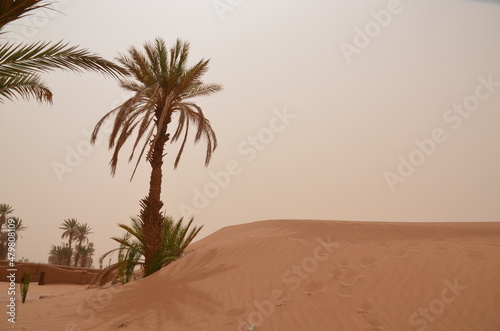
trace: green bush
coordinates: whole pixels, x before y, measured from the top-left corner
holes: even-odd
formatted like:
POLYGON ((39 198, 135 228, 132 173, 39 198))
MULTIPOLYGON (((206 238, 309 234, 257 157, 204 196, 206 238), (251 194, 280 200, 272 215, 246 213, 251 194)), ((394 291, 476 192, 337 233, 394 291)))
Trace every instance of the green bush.
POLYGON ((118 262, 109 266, 98 273, 91 283, 101 286, 108 282, 112 277, 114 281, 124 284, 128 283, 133 278, 135 267, 140 266, 145 277, 159 270, 173 261, 182 256, 183 252, 201 230, 203 226, 190 228, 193 221, 193 217, 186 225, 183 225, 183 217, 175 223, 171 217, 167 216, 163 221, 162 243, 161 250, 154 255, 153 260, 148 270, 145 269, 144 256, 145 246, 143 237, 142 222, 138 217, 131 217, 132 225, 119 224, 119 227, 127 232, 121 237, 111 238, 121 245, 117 248, 109 251, 99 258, 101 263, 108 255, 114 252, 118 252, 118 262))

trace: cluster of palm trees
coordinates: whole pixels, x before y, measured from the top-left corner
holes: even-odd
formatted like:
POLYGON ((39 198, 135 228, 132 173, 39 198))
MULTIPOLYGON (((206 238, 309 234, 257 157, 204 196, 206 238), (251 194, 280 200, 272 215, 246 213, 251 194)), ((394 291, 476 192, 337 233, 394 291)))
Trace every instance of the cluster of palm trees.
MULTIPOLYGON (((163 247, 166 214, 162 211, 163 203, 161 199, 163 159, 167 142, 182 141, 174 162, 175 169, 178 165, 186 144, 190 127, 195 130, 194 143, 204 139, 206 143, 205 166, 209 163, 217 144, 216 136, 201 107, 191 100, 196 97, 207 96, 222 90, 222 86, 218 84, 206 84, 201 79, 208 69, 209 60, 200 60, 192 66, 188 66, 189 43, 179 40, 169 49, 163 39, 158 38, 151 43, 146 42, 141 50, 130 46, 128 54, 119 56, 116 63, 110 62, 91 52, 65 43, 36 42, 28 45, 17 45, 11 42, 0 46, 0 102, 6 99, 11 100, 18 96, 25 99, 34 98, 40 102, 52 103, 52 91, 41 81, 40 73, 58 69, 77 71, 92 70, 117 78, 120 86, 126 90, 133 92, 133 96, 104 116, 97 124, 91 137, 91 142, 94 143, 102 125, 105 121, 114 117, 113 128, 109 138, 109 149, 114 149, 110 164, 112 176, 116 171, 119 153, 124 144, 135 134, 133 146, 128 161, 133 160, 137 147, 139 147, 137 162, 131 177, 132 179, 141 160, 145 160, 151 167, 149 194, 139 202, 141 207, 138 220, 142 233, 142 237, 145 277, 157 270, 158 262, 165 253, 163 247), (177 126, 170 132, 172 120, 177 120, 177 126)), ((5 25, 31 13, 35 10, 46 6, 50 3, 42 0, 2 0, 0 4, 0 35, 3 31, 5 25)), ((65 247, 59 247, 59 251, 64 251, 65 247)), ((66 258, 66 263, 71 263, 70 259, 66 258)))
POLYGON ((76 219, 72 218, 64 221, 59 229, 63 230, 62 239, 67 238, 69 242, 57 246, 53 245, 49 253, 49 263, 59 265, 65 265, 70 266, 91 268, 93 261, 92 257, 95 251, 93 242, 89 242, 88 235, 92 233, 90 226, 86 223, 79 223, 76 219))
POLYGON ((7 222, 10 218, 14 221, 13 226, 9 228, 15 231, 15 240, 17 241, 19 235, 18 232, 26 229, 23 224, 23 220, 18 217, 13 216, 9 216, 15 211, 10 205, 1 203, 0 206, 0 260, 6 260, 8 255, 8 233, 7 222))

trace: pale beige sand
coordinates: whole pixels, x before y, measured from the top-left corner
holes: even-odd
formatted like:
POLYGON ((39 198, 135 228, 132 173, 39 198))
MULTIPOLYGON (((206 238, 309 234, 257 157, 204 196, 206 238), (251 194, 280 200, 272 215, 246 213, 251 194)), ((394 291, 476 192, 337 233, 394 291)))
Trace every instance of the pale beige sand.
MULTIPOLYGON (((154 275, 127 285, 98 290, 59 285, 61 293, 73 290, 77 292, 18 305, 16 330, 178 330, 231 331, 252 329, 248 324, 255 324, 253 330, 316 331, 447 330, 500 331, 500 223, 395 223, 277 220, 252 223, 225 228, 190 246, 186 256, 154 275)), ((35 286, 31 288, 32 298, 41 293, 56 293, 54 284, 47 290, 35 286)), ((0 330, 7 329, 11 326, 2 312, 0 330)), ((6 292, 6 283, 2 283, 1 291, 6 292)))

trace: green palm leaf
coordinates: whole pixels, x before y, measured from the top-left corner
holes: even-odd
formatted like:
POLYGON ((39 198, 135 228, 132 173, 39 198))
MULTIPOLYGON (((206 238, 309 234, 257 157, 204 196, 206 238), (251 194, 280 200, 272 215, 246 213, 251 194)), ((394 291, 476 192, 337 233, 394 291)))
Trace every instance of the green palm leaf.
POLYGON ((18 44, 8 43, 0 46, 0 76, 7 77, 52 71, 56 69, 68 70, 78 72, 89 71, 93 71, 102 73, 117 77, 122 73, 122 68, 115 64, 85 49, 79 49, 78 46, 71 46, 67 43, 60 41, 56 43, 52 43, 45 41, 41 41, 30 44, 18 44))
POLYGON ((52 103, 52 93, 48 87, 43 83, 38 75, 21 75, 17 76, 0 77, 0 103, 3 103, 5 99, 12 101, 20 97, 27 100, 33 98, 40 102, 52 103))
POLYGON ((49 6, 52 2, 45 2, 42 0, 2 0, 0 3, 0 34, 3 33, 4 26, 7 24, 31 14, 32 11, 49 6))

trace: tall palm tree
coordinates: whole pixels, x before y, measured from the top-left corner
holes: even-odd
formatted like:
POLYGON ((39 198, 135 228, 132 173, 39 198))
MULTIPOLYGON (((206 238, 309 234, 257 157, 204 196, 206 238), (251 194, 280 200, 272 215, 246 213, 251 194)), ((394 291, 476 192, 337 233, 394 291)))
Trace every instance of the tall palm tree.
MULTIPOLYGON (((196 125, 195 143, 205 137, 207 144, 205 166, 208 164, 217 145, 216 135, 201 108, 190 99, 200 96, 208 96, 223 89, 219 84, 204 84, 201 79, 208 69, 209 60, 201 60, 193 66, 187 67, 189 43, 178 40, 174 46, 167 50, 164 39, 158 38, 152 43, 145 42, 143 52, 131 46, 127 55, 120 55, 117 60, 126 70, 125 78, 120 79, 120 86, 128 91, 132 91, 134 95, 122 104, 105 115, 97 124, 91 137, 91 142, 95 142, 98 132, 105 121, 114 116, 114 126, 109 138, 109 149, 114 149, 110 163, 112 176, 116 171, 119 153, 124 144, 136 130, 137 133, 129 160, 133 159, 137 146, 141 143, 140 153, 131 178, 132 179, 145 152, 145 159, 151 166, 149 194, 140 202, 141 208, 140 217, 144 234, 145 250, 145 264, 149 266, 161 248, 161 233, 164 216, 161 211, 163 204, 161 200, 162 176, 162 169, 165 145, 170 139, 172 143, 182 138, 182 143, 175 159, 174 168, 178 166, 188 135, 189 125, 196 125), (168 128, 175 115, 177 126, 171 138, 168 128)), ((152 270, 148 266, 145 270, 152 270)))
POLYGON ((76 237, 78 234, 78 222, 76 219, 72 218, 64 221, 59 229, 64 230, 63 234, 61 236, 62 240, 63 239, 67 237, 68 238, 69 258, 66 263, 69 267, 71 264, 71 258, 73 253, 72 246, 73 241, 76 237))
POLYGON ((91 227, 86 223, 82 224, 78 223, 80 224, 77 224, 77 231, 76 238, 77 242, 74 260, 74 267, 78 266, 82 250, 78 248, 82 247, 86 247, 82 244, 89 242, 88 235, 92 233, 91 231, 91 227))
POLYGON ((14 211, 14 210, 10 205, 6 204, 0 204, 0 231, 1 231, 4 224, 6 223, 8 215, 13 213, 14 211))
MULTIPOLYGON (((19 97, 26 99, 34 98, 40 102, 52 103, 52 92, 41 79, 40 73, 60 69, 78 72, 93 71, 117 77, 124 71, 119 66, 86 49, 82 49, 77 46, 71 46, 67 43, 61 41, 54 43, 43 41, 39 41, 29 44, 17 44, 10 42, 0 45, 0 104, 6 99, 11 101, 19 97)), ((52 3, 42 0, 1 0, 0 5, 0 34, 4 34, 6 25, 28 15, 38 9, 48 6, 52 3)))

